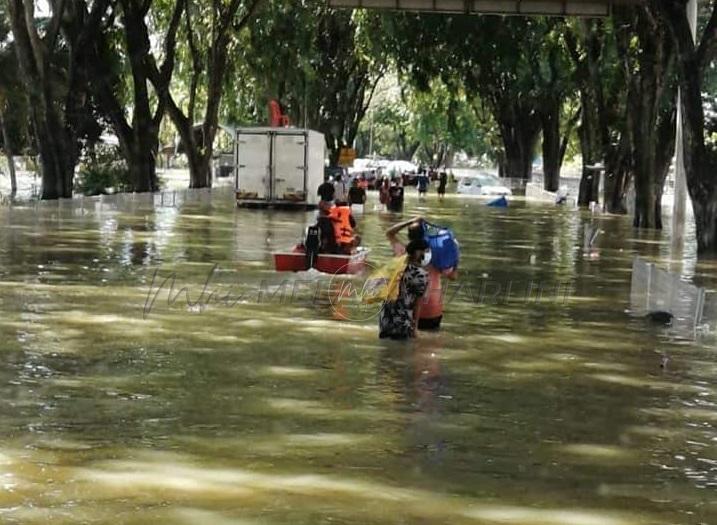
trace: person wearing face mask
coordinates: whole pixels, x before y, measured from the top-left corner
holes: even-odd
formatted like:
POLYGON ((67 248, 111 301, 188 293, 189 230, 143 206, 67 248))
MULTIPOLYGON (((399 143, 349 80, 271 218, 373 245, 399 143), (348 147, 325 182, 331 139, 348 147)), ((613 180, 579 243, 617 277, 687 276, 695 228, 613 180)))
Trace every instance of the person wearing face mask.
MULTIPOLYGON (((442 278, 445 277, 452 280, 456 278, 457 272, 455 268, 444 270, 439 270, 430 264, 431 250, 427 250, 423 261, 428 275, 427 292, 421 300, 421 307, 416 328, 423 330, 439 330, 443 316, 443 305, 442 278)), ((386 230, 386 235, 396 256, 400 256, 406 253, 406 247, 400 240, 398 236, 399 232, 407 228, 407 232, 409 241, 424 239, 423 221, 422 217, 415 217, 397 224, 386 230)))
POLYGON ((398 295, 395 301, 388 301, 384 303, 379 315, 379 338, 406 339, 416 336, 417 322, 420 316, 421 304, 421 299, 426 292, 428 275, 426 270, 423 266, 429 249, 428 243, 422 239, 410 241, 405 249, 407 256, 407 263, 400 280, 398 295))

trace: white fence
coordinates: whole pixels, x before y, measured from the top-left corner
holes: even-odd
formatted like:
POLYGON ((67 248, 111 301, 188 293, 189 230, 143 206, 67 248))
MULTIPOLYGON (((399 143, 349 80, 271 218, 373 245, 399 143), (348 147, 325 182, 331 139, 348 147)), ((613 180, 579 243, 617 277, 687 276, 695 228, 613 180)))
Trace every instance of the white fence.
MULTIPOLYGON (((558 197, 558 192, 550 192, 543 189, 543 182, 528 182, 525 187, 525 195, 526 199, 535 200, 543 202, 557 203, 558 197)), ((570 207, 577 207, 577 194, 567 193, 565 204, 570 207)))
POLYGON ((693 338, 699 329, 703 328, 705 324, 704 310, 706 293, 705 289, 683 281, 679 275, 659 268, 637 256, 633 262, 630 298, 631 314, 638 316, 644 316, 656 312, 667 312, 673 316, 671 325, 669 329, 674 335, 693 338))

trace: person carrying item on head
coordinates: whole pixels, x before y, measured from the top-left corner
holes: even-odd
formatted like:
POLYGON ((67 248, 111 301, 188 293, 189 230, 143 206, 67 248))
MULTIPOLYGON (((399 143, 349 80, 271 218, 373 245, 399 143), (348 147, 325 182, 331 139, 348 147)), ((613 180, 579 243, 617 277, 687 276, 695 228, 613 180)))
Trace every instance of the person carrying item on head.
POLYGON ((385 301, 379 315, 379 338, 406 339, 416 336, 417 324, 421 308, 421 299, 427 290, 427 272, 424 267, 430 253, 428 243, 422 239, 410 241, 405 249, 407 256, 406 266, 400 279, 398 297, 393 301, 385 301))
MULTIPOLYGON (((439 330, 443 315, 443 304, 442 281, 443 276, 452 280, 457 277, 457 268, 451 268, 444 270, 437 269, 434 265, 428 264, 426 269, 428 274, 427 292, 421 301, 421 309, 417 325, 418 329, 425 330, 439 330)), ((406 228, 409 242, 415 240, 424 240, 423 217, 415 217, 397 224, 385 231, 395 256, 406 254, 406 247, 398 237, 398 233, 406 228)))

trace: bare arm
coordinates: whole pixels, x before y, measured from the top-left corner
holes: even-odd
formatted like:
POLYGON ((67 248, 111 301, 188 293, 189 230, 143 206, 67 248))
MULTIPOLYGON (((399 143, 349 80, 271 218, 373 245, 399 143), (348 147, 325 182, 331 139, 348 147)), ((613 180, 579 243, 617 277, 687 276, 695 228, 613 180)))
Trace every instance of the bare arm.
POLYGON ((401 230, 407 227, 414 222, 421 220, 421 217, 414 217, 410 219, 394 225, 387 230, 386 231, 386 236, 391 243, 399 242, 396 236, 401 230))

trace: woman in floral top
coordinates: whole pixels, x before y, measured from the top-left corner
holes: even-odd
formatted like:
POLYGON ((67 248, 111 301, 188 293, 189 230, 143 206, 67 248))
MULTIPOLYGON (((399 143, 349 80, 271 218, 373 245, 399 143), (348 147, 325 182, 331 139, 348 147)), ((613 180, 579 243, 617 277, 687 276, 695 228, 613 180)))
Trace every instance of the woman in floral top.
POLYGON ((416 321, 419 317, 421 304, 419 300, 427 290, 428 273, 424 267, 430 259, 430 252, 429 247, 425 240, 419 239, 410 242, 405 249, 408 257, 407 265, 400 282, 398 298, 395 302, 385 302, 379 315, 379 338, 407 339, 416 335, 416 321))

